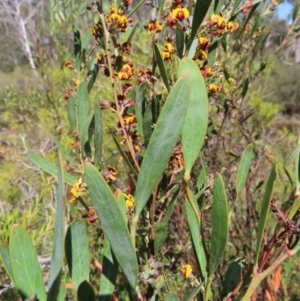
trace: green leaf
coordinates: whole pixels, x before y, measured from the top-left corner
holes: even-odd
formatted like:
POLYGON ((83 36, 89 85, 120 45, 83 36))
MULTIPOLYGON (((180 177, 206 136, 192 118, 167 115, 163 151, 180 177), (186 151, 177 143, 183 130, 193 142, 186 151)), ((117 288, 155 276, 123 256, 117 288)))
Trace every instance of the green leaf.
POLYGON ((88 283, 89 282, 85 280, 79 285, 78 289, 77 294, 78 301, 96 301, 96 297, 95 294, 93 287, 88 283))
POLYGON ((47 297, 44 283, 39 264, 31 241, 29 236, 23 228, 19 226, 17 226, 12 229, 10 238, 10 242, 9 246, 11 262, 12 267, 16 286, 23 298, 31 298, 35 293, 39 301, 45 301, 47 297))
MULTIPOLYGON (((40 168, 44 170, 46 172, 55 177, 58 177, 58 173, 57 166, 42 158, 34 154, 28 154, 28 158, 40 168)), ((63 173, 64 182, 70 185, 74 185, 77 179, 73 176, 66 172, 63 173)))
POLYGON ((249 79, 247 78, 243 84, 242 97, 243 99, 245 97, 248 90, 249 84, 249 79))
POLYGON ((213 199, 212 212, 211 219, 212 223, 211 242, 210 254, 209 265, 209 275, 213 275, 215 272, 222 258, 225 248, 227 240, 229 223, 228 218, 228 208, 226 195, 223 181, 221 175, 217 173, 214 180, 213 191, 214 194, 213 199))
POLYGON ((187 74, 185 77, 181 78, 176 82, 163 107, 153 132, 146 152, 142 163, 137 183, 135 196, 136 204, 136 218, 138 217, 146 203, 165 168, 166 165, 179 138, 188 105, 188 101, 182 101, 188 99, 190 90, 189 85, 189 77, 187 74))
POLYGON ((114 194, 116 196, 116 200, 119 208, 121 212, 123 215, 124 219, 126 222, 126 223, 128 222, 128 218, 126 212, 126 202, 123 192, 119 189, 117 189, 114 194))
POLYGON ((75 131, 77 127, 76 124, 76 113, 75 100, 73 96, 70 96, 68 99, 67 106, 68 118, 70 126, 73 132, 74 131, 75 131))
POLYGON ((184 39, 185 35, 183 30, 178 25, 176 28, 176 46, 177 54, 179 58, 182 58, 184 49, 184 39))
POLYGON ((192 59, 194 58, 198 45, 198 39, 195 39, 191 44, 191 45, 188 50, 188 57, 192 59))
POLYGON ((170 91, 170 88, 168 78, 164 65, 159 49, 157 45, 158 44, 154 44, 154 50, 156 58, 157 63, 164 83, 168 91, 170 91))
POLYGON ((190 39, 192 41, 194 38, 198 30, 206 15, 211 4, 212 0, 197 0, 196 3, 195 7, 194 12, 192 23, 192 27, 190 39))
POLYGON ((190 87, 189 99, 187 95, 184 99, 188 100, 188 107, 182 130, 182 141, 185 172, 189 174, 198 155, 204 143, 207 130, 208 120, 208 100, 205 82, 197 65, 191 58, 185 58, 180 61, 178 72, 179 77, 187 73, 190 79, 189 83, 190 87))
POLYGON ((300 5, 300 3, 296 3, 294 7, 292 19, 293 19, 293 23, 294 23, 297 17, 299 11, 300 5))
POLYGON ((176 205, 177 198, 181 189, 180 188, 179 186, 172 197, 171 201, 170 202, 167 207, 167 210, 164 217, 162 221, 166 224, 167 224, 171 216, 174 209, 175 203, 176 205))
POLYGON ((102 270, 100 286, 99 295, 99 301, 110 301, 115 287, 119 265, 111 249, 109 242, 107 238, 105 238, 104 241, 103 259, 102 264, 102 270))
POLYGON ((242 258, 238 258, 231 262, 225 274, 222 287, 221 299, 225 298, 228 294, 232 292, 241 279, 242 275, 242 270, 243 262, 246 260, 242 258))
POLYGON ((284 165, 284 167, 286 167, 291 163, 293 162, 299 157, 300 153, 300 142, 297 147, 287 159, 284 165))
POLYGON ((137 122, 138 126, 138 130, 143 140, 144 140, 143 123, 143 117, 146 105, 145 95, 148 89, 148 84, 146 83, 142 83, 139 87, 136 94, 135 103, 135 109, 137 122))
POLYGON ((81 148, 83 151, 85 143, 87 140, 87 132, 89 124, 89 118, 90 106, 88 92, 87 87, 85 82, 81 82, 78 87, 77 91, 76 100, 77 111, 78 131, 79 135, 81 144, 81 148))
POLYGON ((62 280, 60 284, 59 295, 58 293, 57 301, 65 301, 66 297, 66 285, 65 280, 62 280))
POLYGON ((296 182, 296 191, 295 195, 298 196, 300 195, 300 156, 298 156, 295 162, 295 166, 296 182))
POLYGON ((116 146, 117 146, 118 150, 120 153, 125 163, 128 167, 134 174, 136 176, 138 176, 137 172, 133 166, 132 165, 126 154, 125 154, 116 138, 115 137, 113 134, 112 137, 116 146))
POLYGON ((213 66, 215 61, 216 54, 219 43, 219 41, 218 40, 214 40, 209 47, 208 58, 208 64, 209 66, 213 66))
POLYGON ((64 157, 73 165, 75 165, 75 161, 74 160, 67 151, 63 145, 62 145, 58 139, 54 138, 53 139, 53 140, 56 145, 60 150, 64 157))
POLYGON ((196 186, 198 191, 200 191, 204 188, 207 181, 208 173, 208 168, 207 166, 202 169, 200 174, 197 179, 197 183, 196 186))
POLYGON ((167 301, 180 301, 180 300, 176 294, 174 293, 168 293, 168 294, 165 298, 164 300, 167 301))
POLYGON ((114 254, 118 261, 132 288, 134 289, 137 281, 138 267, 134 247, 127 226, 127 224, 119 207, 109 187, 101 175, 94 166, 87 164, 85 166, 86 181, 91 199, 96 210, 104 232, 109 241, 114 254))
POLYGON ((164 7, 166 0, 158 0, 159 8, 160 11, 162 11, 164 7))
POLYGON ((200 290, 203 286, 204 285, 200 285, 194 288, 184 295, 183 300, 184 301, 190 301, 194 300, 195 296, 196 297, 200 290))
POLYGON ((236 179, 236 189, 238 195, 241 192, 245 185, 247 180, 251 164, 251 160, 253 152, 253 144, 249 144, 246 148, 242 156, 239 166, 236 179))
POLYGON ((260 212, 258 231, 257 238, 257 242, 254 268, 256 269, 257 267, 259 256, 260 251, 264 234, 265 227, 268 214, 274 186, 275 182, 277 176, 276 165, 274 165, 271 171, 267 182, 266 189, 264 194, 263 201, 261 207, 261 214, 260 212))
POLYGON ((89 71, 87 76, 90 76, 91 74, 91 77, 88 83, 87 87, 88 93, 90 93, 92 89, 97 78, 99 72, 99 68, 98 64, 97 59, 94 59, 93 64, 92 62, 91 67, 89 71))
POLYGON ((96 167, 100 167, 100 164, 102 152, 103 130, 102 113, 99 100, 96 96, 95 101, 95 116, 94 120, 95 124, 94 143, 95 151, 94 155, 95 161, 95 165, 96 167))
POLYGON ((77 290, 82 282, 89 281, 90 260, 89 247, 86 225, 82 220, 75 220, 70 226, 67 231, 65 243, 65 253, 71 277, 74 284, 77 290))
POLYGON ((89 29, 86 31, 81 43, 81 54, 84 55, 84 53, 88 47, 93 36, 91 30, 89 29))
POLYGON ((54 237, 52 249, 51 263, 49 279, 48 284, 48 292, 47 301, 56 301, 59 290, 61 275, 61 271, 63 262, 64 246, 64 235, 65 237, 64 228, 65 225, 64 220, 64 204, 63 200, 64 194, 64 183, 63 176, 61 154, 58 150, 58 182, 57 201, 55 222, 54 233, 54 237))
POLYGON ((155 225, 155 233, 154 246, 154 250, 155 254, 158 254, 166 239, 168 234, 167 228, 167 224, 163 222, 157 222, 155 225))
MULTIPOLYGON (((204 248, 203 241, 201 238, 200 228, 201 230, 202 225, 199 225, 198 220, 198 218, 195 213, 190 203, 186 197, 185 204, 185 208, 187 216, 188 223, 191 234, 192 241, 198 267, 199 270, 201 274, 202 281, 206 283, 207 279, 207 263, 206 256, 204 248)), ((193 195, 191 191, 191 196, 194 204, 198 211, 199 210, 197 202, 194 195, 193 195)))
POLYGON ((128 18, 137 11, 140 6, 144 3, 144 0, 141 0, 127 15, 128 18))
POLYGON ((75 27, 74 32, 74 54, 76 62, 76 67, 77 71, 80 71, 81 69, 81 61, 82 63, 81 56, 81 39, 80 32, 77 27, 76 29, 75 27))
POLYGON ((231 13, 231 17, 233 17, 237 12, 241 5, 243 0, 235 0, 234 3, 231 13))
POLYGON ((12 282, 15 284, 13 269, 12 267, 10 255, 8 247, 2 244, 0 246, 0 256, 7 274, 12 282))

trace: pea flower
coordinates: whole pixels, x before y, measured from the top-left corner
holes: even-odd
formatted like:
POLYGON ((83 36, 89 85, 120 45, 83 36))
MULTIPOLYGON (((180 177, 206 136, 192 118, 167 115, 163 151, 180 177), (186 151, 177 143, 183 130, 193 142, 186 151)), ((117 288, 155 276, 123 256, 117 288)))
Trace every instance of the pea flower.
POLYGON ((183 266, 182 267, 180 271, 180 272, 184 278, 188 278, 192 273, 192 266, 189 264, 187 264, 183 266))

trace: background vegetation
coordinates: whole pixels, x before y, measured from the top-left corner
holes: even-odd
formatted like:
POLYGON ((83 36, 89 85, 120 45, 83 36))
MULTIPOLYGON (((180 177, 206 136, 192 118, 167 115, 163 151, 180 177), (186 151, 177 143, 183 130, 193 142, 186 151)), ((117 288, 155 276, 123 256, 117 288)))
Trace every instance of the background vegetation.
MULTIPOLYGON (((1 243, 8 244, 12 225, 20 224, 27 230, 34 245, 46 282, 48 278, 56 210, 57 179, 42 171, 30 161, 27 154, 36 154, 57 164, 57 139, 72 156, 76 156, 76 149, 72 148, 73 134, 68 124, 67 99, 80 81, 85 81, 98 53, 94 40, 90 43, 83 58, 84 68, 79 72, 74 72, 74 29, 78 28, 83 38, 89 34, 97 18, 85 9, 92 4, 70 0, 32 1, 14 1, 4 0, 0 5, 1 16, 0 73, 1 82, 0 93, 0 218, 1 243)), ((224 50, 217 56, 221 66, 219 70, 223 88, 217 96, 210 94, 210 104, 208 128, 205 146, 192 171, 192 175, 198 175, 207 166, 210 175, 220 172, 225 182, 228 201, 232 204, 236 197, 233 185, 241 155, 249 143, 255 143, 255 162, 252 166, 246 186, 237 199, 235 219, 230 228, 228 245, 212 288, 216 292, 214 300, 227 296, 222 290, 226 270, 234 259, 242 269, 252 261, 263 192, 273 162, 278 164, 278 178, 274 191, 279 207, 284 211, 288 209, 294 199, 294 166, 285 167, 284 162, 296 147, 299 133, 300 95, 299 73, 300 69, 300 20, 298 3, 292 2, 295 10, 288 20, 278 20, 276 13, 277 2, 262 1, 262 6, 273 7, 257 28, 253 29, 247 39, 255 41, 261 31, 268 33, 255 45, 234 35, 219 47, 224 50), (239 65, 243 55, 255 50, 258 55, 246 65, 239 65), (235 114, 231 109, 234 105, 237 109, 235 114)), ((172 290, 182 299, 187 288, 197 287, 197 263, 192 249, 188 223, 182 216, 185 209, 182 201, 176 205, 168 227, 168 236, 159 256, 144 261, 140 271, 141 293, 147 301, 159 286, 162 273, 159 267, 164 264, 171 273, 167 277, 172 290), (187 263, 191 264, 196 277, 188 281, 178 273, 182 266, 187 263)), ((299 254, 287 260, 269 277, 263 281, 252 300, 299 300, 299 254), (277 287, 276 291, 269 287, 277 287)), ((151 38, 144 27, 149 21, 151 6, 143 4, 133 16, 136 22, 132 56, 136 70, 152 68, 152 53, 151 38)), ((118 169, 117 186, 124 191, 131 184, 126 166, 120 159, 120 155, 112 137, 112 130, 115 126, 115 116, 106 109, 103 114, 104 134, 103 161, 106 166, 114 166, 118 169)), ((96 264, 102 255, 104 241, 101 237, 99 228, 91 226, 88 230, 91 257, 90 282, 96 288, 101 274, 96 264)), ((205 192, 197 202, 207 207, 203 210, 204 236, 208 243, 211 227, 212 188, 208 183, 205 192)), ((101 95, 100 101, 109 101, 113 97, 109 79, 100 74, 90 95, 91 101, 101 95)), ((2 265, 0 275, 0 300, 15 300, 19 298, 2 265)), ((86 216, 81 206, 74 207, 67 204, 66 222, 86 216)), ((117 280, 116 298, 127 301, 126 285, 120 276, 117 280)), ((164 63, 171 83, 175 81, 178 59, 164 63)), ((273 235, 278 221, 275 214, 268 219, 268 234, 273 235)), ((159 84, 155 88, 163 98, 167 93, 158 71, 159 84)), ((199 179, 195 176, 192 185, 199 192, 205 185, 199 179)), ((75 297, 74 286, 69 285, 67 295, 72 301, 75 297)), ((122 42, 126 41, 133 29, 129 29, 122 37, 122 42)), ((165 295, 163 291, 156 297, 164 301, 165 295)), ((160 46, 165 43, 163 34, 159 38, 160 46)), ((158 217, 164 209, 160 207, 156 213, 158 217)), ((65 276, 65 282, 71 283, 70 276, 65 276)), ((104 3, 104 9, 108 11, 109 3, 104 3)), ((139 3, 134 1, 132 7, 139 3)))

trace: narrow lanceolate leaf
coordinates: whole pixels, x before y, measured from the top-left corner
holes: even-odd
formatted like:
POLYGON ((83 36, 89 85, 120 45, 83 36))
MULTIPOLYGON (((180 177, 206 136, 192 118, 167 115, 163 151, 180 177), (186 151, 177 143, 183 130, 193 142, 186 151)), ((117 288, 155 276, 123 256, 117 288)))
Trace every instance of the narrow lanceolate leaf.
MULTIPOLYGON (((201 274, 202 281, 206 283, 207 279, 207 262, 204 247, 203 242, 201 238, 200 229, 202 225, 199 226, 198 218, 195 213, 188 199, 186 199, 185 202, 185 206, 187 217, 190 232, 191 232, 193 246, 196 257, 198 268, 201 274)), ((192 198, 195 206, 199 210, 198 205, 194 195, 191 193, 192 198)))
POLYGON ((58 139, 54 138, 53 140, 54 142, 60 150, 63 156, 73 165, 75 165, 75 161, 74 160, 71 156, 67 151, 63 145, 62 145, 58 139))
POLYGON ((296 160, 295 161, 295 168, 296 184, 296 191, 295 196, 300 196, 300 155, 298 155, 296 160))
POLYGON ((202 284, 200 285, 199 285, 186 293, 183 298, 183 301, 190 301, 194 300, 194 299, 200 290, 203 286, 202 284))
POLYGON ((200 26, 204 19, 211 4, 212 0, 197 0, 196 3, 194 11, 193 19, 192 24, 192 28, 191 33, 190 40, 193 40, 200 26))
POLYGON ((166 239, 168 234, 167 228, 168 224, 163 222, 157 222, 155 225, 155 233, 154 246, 154 250, 155 254, 158 254, 166 239))
POLYGON ((179 58, 182 58, 184 50, 184 43, 185 43, 184 39, 185 35, 183 30, 178 25, 176 28, 176 48, 177 54, 179 58))
MULTIPOLYGON (((58 171, 57 166, 52 163, 51 163, 45 159, 42 158, 34 154, 28 154, 28 158, 40 168, 46 172, 53 176, 58 177, 58 171)), ((64 176, 63 177, 66 184, 72 185, 75 183, 76 179, 77 178, 73 176, 68 173, 64 172, 63 174, 64 176)))
POLYGON ((56 301, 59 290, 61 274, 62 264, 63 264, 64 244, 64 209, 63 196, 64 198, 64 185, 61 155, 58 151, 58 182, 57 201, 55 222, 54 235, 52 250, 51 264, 50 273, 48 284, 48 292, 47 301, 56 301))
POLYGON ((68 99, 67 106, 67 110, 69 123, 72 130, 75 131, 77 127, 76 124, 76 111, 75 100, 73 96, 70 96, 68 99))
POLYGON ((146 105, 145 97, 146 91, 147 93, 148 84, 146 83, 142 83, 139 87, 136 94, 135 105, 136 113, 136 117, 138 126, 138 130, 143 140, 144 140, 143 123, 143 117, 146 105))
POLYGON ((94 166, 86 163, 85 168, 86 180, 90 196, 94 206, 95 207, 105 235, 109 241, 114 254, 118 262, 132 287, 135 287, 137 281, 138 267, 134 247, 127 226, 127 224, 121 211, 109 187, 101 175, 94 166))
POLYGON ((89 282, 85 280, 80 285, 77 291, 77 300, 80 301, 96 301, 96 299, 95 292, 93 288, 89 282))
POLYGON ((95 113, 94 118, 95 118, 94 123, 95 121, 94 143, 95 151, 94 155, 95 161, 95 166, 99 167, 101 158, 102 151, 103 131, 102 113, 99 101, 99 100, 96 96, 95 103, 95 110, 94 108, 95 113))
POLYGON ((210 255, 209 264, 209 275, 213 275, 215 272, 222 258, 225 248, 227 240, 228 232, 228 224, 229 226, 228 217, 228 207, 226 195, 224 185, 222 178, 220 174, 216 174, 214 181, 213 190, 214 195, 213 198, 212 213, 211 218, 212 222, 211 243, 210 255))
POLYGON ((261 210, 259 220, 258 232, 257 237, 257 242, 255 260, 254 268, 256 269, 257 267, 260 251, 264 234, 265 227, 270 207, 271 197, 272 199, 273 190, 275 182, 277 175, 276 165, 274 165, 271 171, 267 182, 266 189, 264 194, 263 201, 261 206, 261 210))
POLYGON ((154 50, 156 58, 157 63, 160 71, 161 76, 166 87, 169 92, 170 90, 170 88, 168 78, 163 61, 158 47, 155 43, 154 45, 154 50))
POLYGON ((77 71, 80 71, 81 67, 81 61, 82 63, 81 54, 81 39, 80 32, 77 27, 76 29, 75 27, 74 32, 74 54, 76 62, 76 67, 77 71))
POLYGON ((11 264, 11 260, 9 250, 7 246, 1 244, 0 247, 0 257, 5 269, 7 274, 12 282, 15 284, 13 269, 11 264))
POLYGON ((253 151, 253 144, 249 144, 245 150, 242 156, 239 166, 237 174, 236 183, 236 189, 238 195, 242 190, 244 187, 247 180, 250 168, 252 155, 253 151))
POLYGON ((175 146, 180 134, 187 109, 190 90, 190 77, 186 75, 177 81, 169 95, 164 105, 153 132, 144 158, 141 167, 137 183, 135 196, 136 204, 136 217, 138 217, 146 203, 159 179, 162 174, 175 146))
POLYGON ((70 226, 67 231, 65 243, 65 253, 71 277, 74 284, 77 290, 81 283, 85 281, 89 281, 90 260, 88 239, 86 226, 84 222, 80 220, 75 220, 70 226))
POLYGON ((205 83, 197 65, 191 58, 185 58, 179 63, 178 74, 179 77, 184 74, 188 74, 190 79, 190 91, 188 101, 188 107, 182 130, 182 139, 184 162, 185 172, 189 174, 198 155, 203 145, 207 130, 208 120, 208 98, 205 83))
POLYGON ((88 120, 90 110, 90 106, 88 92, 87 87, 85 82, 81 82, 78 87, 76 98, 76 106, 78 129, 82 149, 84 149, 84 145, 87 140, 88 120))
POLYGON ((110 301, 115 287, 119 265, 112 251, 108 240, 105 237, 104 244, 103 257, 102 266, 102 270, 99 294, 99 301, 110 301))
POLYGON ((66 297, 66 284, 64 280, 62 280, 60 286, 59 293, 57 299, 57 301, 65 301, 66 297))
POLYGON ((30 298, 36 293, 38 301, 45 301, 47 297, 46 296, 45 286, 38 261, 31 241, 29 236, 23 228, 19 226, 17 226, 12 229, 10 239, 10 244, 9 244, 11 263, 12 267, 16 286, 23 298, 30 298))
POLYGON ((287 159, 284 165, 286 167, 291 163, 295 161, 300 154, 300 142, 297 147, 287 159))

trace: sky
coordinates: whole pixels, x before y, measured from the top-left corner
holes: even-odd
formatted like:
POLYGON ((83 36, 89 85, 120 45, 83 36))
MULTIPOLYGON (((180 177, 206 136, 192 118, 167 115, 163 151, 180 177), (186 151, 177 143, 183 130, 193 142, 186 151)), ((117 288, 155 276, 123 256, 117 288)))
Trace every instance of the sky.
POLYGON ((284 1, 284 2, 278 5, 277 10, 278 17, 281 19, 288 20, 288 17, 291 13, 293 9, 293 5, 292 5, 286 1, 284 1))

